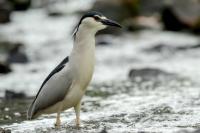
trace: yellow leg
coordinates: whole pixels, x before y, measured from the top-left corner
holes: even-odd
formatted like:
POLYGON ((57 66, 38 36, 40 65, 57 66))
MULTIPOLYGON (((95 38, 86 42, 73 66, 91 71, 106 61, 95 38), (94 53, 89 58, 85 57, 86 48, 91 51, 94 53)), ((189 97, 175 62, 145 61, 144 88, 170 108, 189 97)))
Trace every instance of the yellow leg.
POLYGON ((76 115, 76 126, 79 127, 80 125, 80 113, 81 101, 74 107, 74 108, 76 115))
POLYGON ((57 116, 55 126, 55 128, 60 128, 61 122, 60 118, 60 114, 62 109, 62 104, 60 104, 60 106, 58 108, 57 112, 57 116))
POLYGON ((55 124, 55 128, 60 128, 61 123, 60 116, 60 110, 57 114, 56 123, 55 124))

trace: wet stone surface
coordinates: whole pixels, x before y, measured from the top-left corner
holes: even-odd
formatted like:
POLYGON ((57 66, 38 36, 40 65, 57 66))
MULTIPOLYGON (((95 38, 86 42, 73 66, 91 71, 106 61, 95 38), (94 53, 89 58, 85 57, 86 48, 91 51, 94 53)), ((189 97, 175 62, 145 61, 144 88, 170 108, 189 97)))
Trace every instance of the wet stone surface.
POLYGON ((105 131, 104 128, 106 128, 106 132, 133 132, 142 131, 146 132, 151 131, 159 132, 164 129, 167 131, 174 132, 178 129, 183 129, 187 127, 194 128, 199 128, 196 116, 198 113, 200 101, 198 100, 199 96, 199 92, 194 92, 194 91, 198 85, 187 79, 187 83, 183 79, 179 80, 180 79, 174 80, 173 78, 173 82, 168 80, 164 83, 161 83, 155 87, 154 81, 137 81, 129 80, 118 82, 113 82, 97 84, 94 84, 89 88, 83 101, 81 114, 82 124, 80 129, 76 129, 74 120, 75 116, 73 110, 66 111, 61 115, 62 125, 61 129, 55 129, 53 126, 55 119, 55 114, 51 115, 44 115, 33 121, 26 121, 26 110, 31 101, 31 100, 26 99, 11 101, 7 101, 1 100, 1 117, 2 119, 0 124, 6 129, 8 129, 14 132, 36 132, 40 133, 53 132, 98 132, 105 131), (169 130, 172 126, 175 130, 169 130), (188 122, 191 118, 193 121, 188 122), (186 89, 190 86, 190 90, 186 89), (152 127, 156 127, 156 129, 152 129, 152 127), (159 131, 159 127, 163 129, 159 131))
POLYGON ((28 107, 31 101, 30 99, 20 99, 6 100, 2 99, 1 101, 0 99, 0 116, 1 120, 0 121, 0 125, 6 124, 10 124, 14 122, 20 122, 24 120, 26 120, 26 110, 28 107))

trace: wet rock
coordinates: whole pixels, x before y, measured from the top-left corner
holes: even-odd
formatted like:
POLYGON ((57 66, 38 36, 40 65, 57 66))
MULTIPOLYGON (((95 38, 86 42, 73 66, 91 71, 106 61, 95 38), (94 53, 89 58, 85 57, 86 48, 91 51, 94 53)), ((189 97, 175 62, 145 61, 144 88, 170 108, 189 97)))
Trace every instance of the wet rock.
POLYGON ((100 36, 97 36, 96 40, 96 44, 100 46, 102 46, 112 44, 111 39, 112 41, 112 37, 105 35, 106 36, 102 35, 98 35, 100 36))
POLYGON ((180 51, 182 51, 196 49, 200 48, 200 44, 191 45, 177 46, 174 45, 174 46, 166 44, 159 44, 155 46, 152 46, 154 47, 144 49, 145 52, 160 53, 170 54, 180 51))
POLYGON ((148 52, 157 52, 161 53, 164 52, 171 53, 175 51, 176 49, 176 47, 165 44, 159 44, 150 48, 147 48, 143 51, 148 52))
POLYGON ((200 129, 197 130, 191 133, 200 133, 200 129))
POLYGON ((12 10, 12 6, 10 2, 6 0, 0 0, 0 23, 5 23, 10 22, 10 17, 12 10))
POLYGON ((65 9, 59 7, 61 6, 57 5, 58 3, 50 1, 47 1, 46 6, 46 10, 48 14, 48 16, 53 17, 60 17, 64 15, 66 15, 66 13, 65 9))
POLYGON ((156 107, 151 110, 152 112, 152 114, 156 115, 160 114, 158 115, 167 114, 173 114, 174 113, 173 108, 167 105, 161 105, 157 107, 156 107))
POLYGON ((6 120, 12 120, 12 117, 8 115, 5 115, 4 118, 6 120))
POLYGON ((16 43, 15 46, 12 46, 14 47, 10 49, 9 54, 7 60, 8 63, 27 63, 29 61, 27 56, 24 50, 23 46, 24 45, 20 43, 16 43))
POLYGON ((126 30, 131 31, 141 30, 144 29, 161 29, 162 26, 159 20, 159 17, 157 15, 154 15, 150 16, 139 16, 135 17, 132 19, 128 19, 122 24, 126 25, 126 30))
POLYGON ((177 14, 175 12, 172 7, 168 6, 166 7, 162 10, 161 17, 162 21, 164 25, 165 30, 178 31, 185 29, 188 29, 189 27, 189 25, 188 25, 179 19, 177 14))
POLYGON ((139 6, 140 4, 139 11, 139 12, 141 15, 150 16, 153 14, 160 12, 160 10, 164 7, 165 3, 165 1, 163 0, 164 1, 156 0, 139 0, 139 6))
POLYGON ((90 91, 92 90, 88 90, 86 93, 87 96, 94 97, 104 97, 105 98, 111 95, 112 95, 112 93, 107 91, 102 90, 98 90, 92 91, 94 90, 90 91))
MULTIPOLYGON (((119 14, 122 16, 118 18, 116 17, 112 18, 115 19, 123 24, 123 28, 129 31, 134 31, 148 28, 159 29, 161 28, 160 18, 159 15, 155 15, 156 13, 158 14, 164 5, 165 3, 164 1, 156 0, 131 0, 128 0, 119 2, 120 4, 122 9, 124 9, 124 12, 119 14)), ((116 15, 116 16, 119 15, 117 10, 116 15)), ((111 14, 109 15, 113 16, 115 15, 111 14)))
POLYGON ((10 1, 12 4, 14 8, 14 10, 21 11, 27 10, 31 5, 31 0, 10 0, 10 1))
MULTIPOLYGON (((190 78, 179 75, 175 73, 172 73, 155 68, 142 68, 138 69, 131 69, 129 73, 129 77, 130 81, 131 82, 141 90, 153 90, 158 89, 173 88, 188 87, 194 84, 195 84, 190 78)), ((127 90, 130 90, 128 86, 127 90)))
POLYGON ((110 43, 104 40, 99 40, 97 43, 97 45, 101 45, 102 46, 110 44, 110 43))
POLYGON ((24 99, 11 99, 13 100, 2 99, 2 101, 0 101, 1 105, 0 103, 0 125, 6 124, 17 123, 21 122, 22 121, 26 120, 27 112, 27 110, 31 103, 33 99, 26 98, 24 99))
POLYGON ((136 85, 137 85, 138 88, 142 90, 154 90, 158 88, 165 88, 166 86, 171 87, 176 87, 187 86, 193 84, 193 83, 189 78, 175 74, 176 73, 170 73, 166 71, 161 70, 156 68, 141 68, 139 69, 131 69, 129 73, 129 77, 130 81, 136 85))
POLYGON ((4 55, 4 56, 8 58, 2 59, 6 61, 4 62, 11 63, 27 63, 29 61, 28 57, 25 52, 24 46, 25 45, 20 42, 10 42, 12 41, 2 39, 0 42, 0 54, 4 55))
POLYGON ((188 50, 200 48, 200 44, 196 44, 198 45, 189 45, 177 47, 177 50, 188 50))
POLYGON ((9 129, 5 129, 0 127, 0 133, 11 133, 11 130, 9 129))
POLYGON ((176 75, 168 72, 166 72, 164 71, 159 69, 153 68, 142 68, 140 69, 131 69, 129 73, 129 78, 132 80, 138 80, 138 78, 142 78, 140 79, 146 81, 146 80, 150 80, 155 79, 153 80, 162 79, 164 77, 173 77, 176 75))
POLYGON ((54 11, 48 11, 48 15, 51 17, 59 17, 65 15, 63 13, 54 11))
POLYGON ((200 28, 200 24, 199 26, 200 20, 200 13, 199 15, 200 9, 200 2, 196 0, 185 0, 184 2, 177 0, 171 1, 168 5, 164 7, 161 14, 163 23, 164 23, 165 29, 175 31, 186 30, 190 31, 194 31, 198 32, 200 28))
POLYGON ((0 40, 0 52, 3 53, 7 53, 5 52, 9 51, 10 48, 15 45, 15 44, 7 40, 4 40, 2 37, 0 40))
POLYGON ((196 129, 198 130, 190 131, 186 130, 182 130, 175 133, 200 133, 200 129, 196 129))
POLYGON ((15 99, 22 99, 26 98, 26 97, 25 93, 21 92, 18 93, 13 91, 7 90, 6 90, 5 94, 5 98, 6 100, 15 99))
POLYGON ((99 132, 101 133, 108 133, 105 127, 102 131, 99 132))
POLYGON ((17 117, 20 117, 22 115, 18 112, 16 112, 13 114, 17 117))
POLYGON ((0 62, 0 74, 6 74, 12 71, 11 70, 11 69, 9 64, 0 62))

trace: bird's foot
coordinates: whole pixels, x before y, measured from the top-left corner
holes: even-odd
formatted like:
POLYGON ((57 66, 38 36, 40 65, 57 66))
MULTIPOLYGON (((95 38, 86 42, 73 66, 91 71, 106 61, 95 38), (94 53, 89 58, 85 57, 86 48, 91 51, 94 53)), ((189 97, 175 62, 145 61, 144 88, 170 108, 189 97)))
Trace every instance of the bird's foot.
POLYGON ((59 129, 61 125, 61 123, 58 119, 54 125, 56 129, 59 129))
POLYGON ((80 128, 80 118, 77 118, 76 121, 76 127, 79 128, 80 128))
POLYGON ((60 124, 55 123, 54 125, 56 129, 59 129, 60 128, 60 124))
POLYGON ((79 128, 81 127, 80 124, 76 124, 76 128, 80 129, 79 128))

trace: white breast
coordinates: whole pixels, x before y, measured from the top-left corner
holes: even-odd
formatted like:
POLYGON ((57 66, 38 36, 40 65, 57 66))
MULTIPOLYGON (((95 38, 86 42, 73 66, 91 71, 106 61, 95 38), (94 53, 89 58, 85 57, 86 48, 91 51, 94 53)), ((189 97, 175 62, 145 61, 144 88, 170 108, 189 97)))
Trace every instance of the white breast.
POLYGON ((78 52, 80 51, 73 51, 76 53, 73 53, 74 55, 70 57, 69 62, 70 68, 73 73, 73 81, 72 85, 63 102, 63 110, 75 106, 82 98, 89 83, 90 83, 93 74, 94 66, 95 57, 94 59, 94 53, 91 48, 89 46, 87 50, 82 49, 81 53, 78 52))
POLYGON ((64 99, 63 104, 64 109, 75 106, 81 99, 84 94, 87 87, 91 80, 93 74, 95 61, 95 33, 90 31, 82 30, 85 28, 82 28, 77 32, 76 37, 74 43, 73 49, 71 54, 69 57, 69 68, 73 75, 73 83, 71 88, 65 97, 65 101, 64 99), (88 33, 90 34, 85 34, 88 33))
MULTIPOLYGON (((69 62, 74 73, 74 77, 77 82, 81 85, 81 89, 85 89, 91 80, 93 74, 95 62, 95 39, 94 35, 96 34, 85 34, 87 33, 85 30, 83 34, 81 30, 76 34, 76 38, 75 40, 73 49, 71 55, 69 59, 69 62)), ((88 33, 92 33, 90 32, 88 31, 88 33)))

